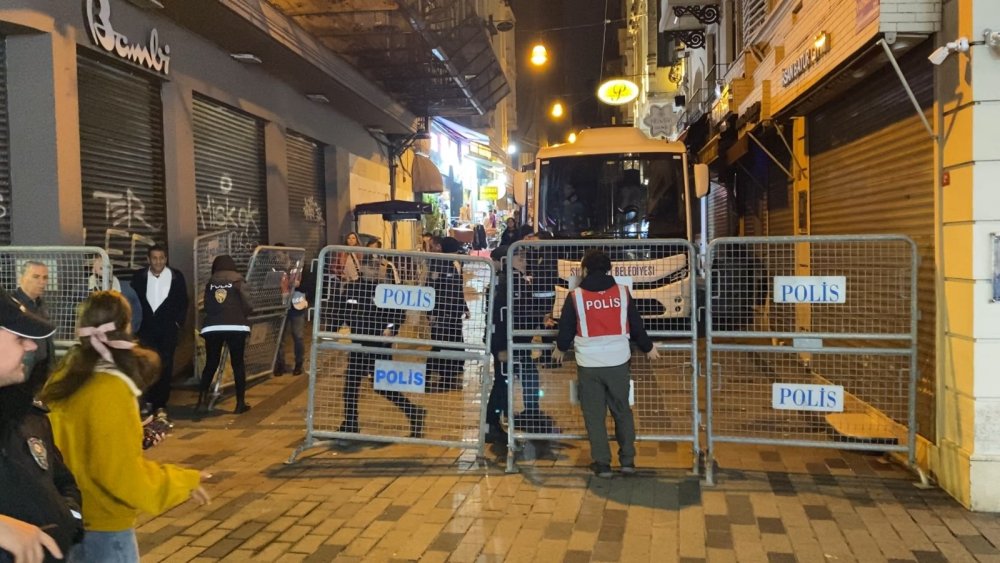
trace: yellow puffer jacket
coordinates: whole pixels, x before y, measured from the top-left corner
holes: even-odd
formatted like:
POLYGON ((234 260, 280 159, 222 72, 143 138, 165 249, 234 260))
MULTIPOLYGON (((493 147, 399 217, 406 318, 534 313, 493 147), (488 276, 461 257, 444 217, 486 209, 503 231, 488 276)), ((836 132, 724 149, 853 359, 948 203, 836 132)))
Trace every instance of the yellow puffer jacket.
MULTIPOLYGON (((129 377, 109 365, 99 365, 94 376, 70 397, 48 404, 56 444, 81 491, 85 529, 96 531, 123 531, 134 527, 138 513, 159 514, 185 501, 200 484, 200 472, 144 459, 141 446, 143 433, 136 400, 140 392, 129 377)), ((62 378, 63 372, 53 374, 53 381, 62 378)))

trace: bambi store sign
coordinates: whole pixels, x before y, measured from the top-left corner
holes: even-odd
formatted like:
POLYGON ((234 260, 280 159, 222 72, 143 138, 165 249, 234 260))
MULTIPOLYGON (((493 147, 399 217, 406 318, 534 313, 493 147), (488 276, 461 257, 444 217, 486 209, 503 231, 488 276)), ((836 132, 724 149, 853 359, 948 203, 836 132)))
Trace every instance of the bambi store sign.
POLYGON ((131 41, 126 35, 115 30, 110 19, 111 13, 110 0, 85 0, 87 22, 92 41, 100 48, 121 58, 164 75, 169 75, 170 55, 170 46, 165 44, 161 45, 159 39, 158 32, 155 28, 150 32, 147 44, 141 44, 131 41))

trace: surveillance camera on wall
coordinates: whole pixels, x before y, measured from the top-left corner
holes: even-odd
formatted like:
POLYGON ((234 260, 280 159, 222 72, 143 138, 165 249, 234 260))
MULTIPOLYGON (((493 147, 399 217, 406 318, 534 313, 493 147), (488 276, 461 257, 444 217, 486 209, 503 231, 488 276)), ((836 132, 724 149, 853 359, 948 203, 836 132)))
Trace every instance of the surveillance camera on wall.
POLYGON ((962 37, 954 41, 950 42, 934 50, 928 58, 931 63, 935 65, 942 65, 952 52, 968 52, 971 44, 967 38, 962 37))

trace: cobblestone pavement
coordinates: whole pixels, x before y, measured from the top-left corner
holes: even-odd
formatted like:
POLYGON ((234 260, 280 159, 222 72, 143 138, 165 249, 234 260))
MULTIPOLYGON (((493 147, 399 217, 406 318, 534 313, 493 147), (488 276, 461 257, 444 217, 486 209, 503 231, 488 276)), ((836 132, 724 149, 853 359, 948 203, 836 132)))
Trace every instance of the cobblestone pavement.
MULTIPOLYGON (((260 383, 248 392, 255 409, 239 417, 231 416, 232 399, 222 402, 215 415, 199 421, 189 419, 190 408, 177 408, 177 427, 169 439, 150 453, 153 457, 211 471, 212 504, 203 508, 187 503, 157 518, 142 518, 138 529, 143 561, 567 561, 741 561, 752 562, 891 561, 1000 561, 1000 516, 967 512, 940 490, 918 490, 911 474, 877 456, 792 448, 720 446, 718 484, 711 488, 687 473, 691 451, 675 444, 639 444, 640 475, 605 480, 590 476, 585 443, 567 442, 534 449, 537 459, 522 462, 520 474, 505 474, 500 456, 477 461, 475 453, 427 446, 368 444, 308 450, 294 466, 283 463, 303 439, 306 378, 288 376, 260 383)), ((176 403, 193 404, 192 395, 178 391, 176 403)))

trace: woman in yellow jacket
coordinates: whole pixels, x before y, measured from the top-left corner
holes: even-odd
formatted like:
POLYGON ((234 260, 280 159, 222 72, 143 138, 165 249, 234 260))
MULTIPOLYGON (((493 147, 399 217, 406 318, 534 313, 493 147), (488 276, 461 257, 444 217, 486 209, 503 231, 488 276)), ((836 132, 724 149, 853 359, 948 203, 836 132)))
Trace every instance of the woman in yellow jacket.
POLYGON ((200 484, 202 475, 197 471, 145 460, 142 451, 143 432, 136 399, 159 372, 157 354, 134 344, 130 331, 130 313, 127 301, 118 292, 102 291, 93 294, 80 306, 78 320, 80 343, 66 355, 41 395, 51 410, 50 417, 56 442, 82 493, 85 540, 70 554, 70 561, 138 563, 139 555, 134 527, 139 511, 158 515, 190 498, 205 505, 210 499, 200 484))

